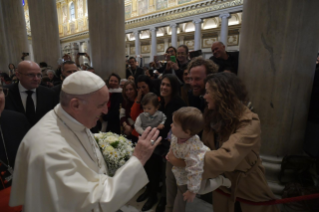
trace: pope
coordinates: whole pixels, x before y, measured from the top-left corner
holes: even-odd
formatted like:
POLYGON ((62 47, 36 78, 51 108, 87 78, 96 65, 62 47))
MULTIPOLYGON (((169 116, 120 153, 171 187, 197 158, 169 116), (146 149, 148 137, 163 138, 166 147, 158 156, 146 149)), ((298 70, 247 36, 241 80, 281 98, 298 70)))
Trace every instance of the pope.
POLYGON ((16 159, 10 201, 10 206, 23 205, 23 211, 41 212, 60 211, 103 211, 112 212, 117 210, 128 201, 144 186, 149 182, 143 167, 160 141, 158 130, 149 128, 142 134, 138 141, 132 157, 117 171, 114 177, 107 176, 107 168, 102 155, 94 138, 89 129, 94 127, 102 114, 107 114, 108 110, 107 104, 109 99, 108 88, 100 77, 88 71, 80 71, 70 76, 63 81, 59 104, 49 112, 29 131, 20 144, 16 159))

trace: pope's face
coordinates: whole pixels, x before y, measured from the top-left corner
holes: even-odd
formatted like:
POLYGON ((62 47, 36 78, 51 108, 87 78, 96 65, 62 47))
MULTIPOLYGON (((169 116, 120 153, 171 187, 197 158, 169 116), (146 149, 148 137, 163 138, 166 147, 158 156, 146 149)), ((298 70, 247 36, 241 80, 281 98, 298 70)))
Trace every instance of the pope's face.
POLYGON ((77 120, 81 123, 86 127, 90 129, 96 126, 97 122, 100 118, 102 114, 107 114, 108 110, 107 104, 109 100, 109 94, 108 90, 106 86, 104 86, 104 87, 90 95, 87 100, 83 101, 82 100, 80 104, 79 118, 82 120, 77 120))

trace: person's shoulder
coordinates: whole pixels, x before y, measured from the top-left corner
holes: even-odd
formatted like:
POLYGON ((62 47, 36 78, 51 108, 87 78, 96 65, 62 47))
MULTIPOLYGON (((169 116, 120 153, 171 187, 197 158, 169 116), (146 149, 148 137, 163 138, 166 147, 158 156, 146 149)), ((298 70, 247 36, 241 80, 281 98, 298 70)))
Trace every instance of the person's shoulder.
POLYGON ((24 121, 28 122, 26 116, 24 114, 11 110, 6 110, 6 109, 1 113, 1 117, 2 119, 11 118, 9 119, 13 121, 11 122, 16 122, 13 120, 18 120, 17 124, 19 122, 24 122, 24 121))
POLYGON ((52 91, 60 91, 62 87, 62 84, 57 84, 59 85, 56 85, 50 89, 54 90, 52 91))
POLYGON ((240 118, 239 119, 239 123, 237 127, 237 131, 241 131, 245 133, 246 134, 256 133, 259 134, 261 133, 260 125, 260 121, 258 115, 249 110, 246 106, 245 109, 240 118))
POLYGON ((40 85, 37 89, 41 92, 48 94, 50 94, 54 95, 56 93, 51 89, 40 85))
POLYGON ((239 51, 236 51, 232 52, 227 52, 231 57, 238 58, 239 56, 239 51))
POLYGON ((16 83, 14 83, 9 85, 5 85, 2 87, 6 88, 10 89, 9 90, 14 88, 18 88, 18 84, 16 83))

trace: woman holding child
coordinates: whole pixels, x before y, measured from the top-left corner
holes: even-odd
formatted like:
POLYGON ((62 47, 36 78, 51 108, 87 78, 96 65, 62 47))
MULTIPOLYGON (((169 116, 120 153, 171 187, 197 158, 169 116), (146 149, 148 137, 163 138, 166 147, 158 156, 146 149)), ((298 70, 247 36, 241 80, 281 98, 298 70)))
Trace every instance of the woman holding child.
MULTIPOLYGON (((255 202, 261 202, 274 199, 274 195, 268 187, 259 153, 261 142, 261 137, 260 122, 257 114, 250 111, 245 105, 247 98, 246 88, 236 75, 229 73, 217 73, 208 76, 206 80, 206 93, 204 97, 207 103, 207 107, 204 115, 205 119, 205 125, 202 137, 203 143, 212 150, 205 153, 203 179, 215 178, 222 174, 230 180, 232 184, 230 189, 224 186, 219 187, 222 191, 231 195, 229 198, 215 191, 213 193, 213 204, 214 212, 235 212, 239 211, 250 212, 277 212, 280 210, 275 206, 255 206, 240 202, 235 202, 235 198, 238 197, 255 202)), ((175 166, 185 166, 185 161, 176 158, 173 154, 169 153, 168 160, 175 166)))

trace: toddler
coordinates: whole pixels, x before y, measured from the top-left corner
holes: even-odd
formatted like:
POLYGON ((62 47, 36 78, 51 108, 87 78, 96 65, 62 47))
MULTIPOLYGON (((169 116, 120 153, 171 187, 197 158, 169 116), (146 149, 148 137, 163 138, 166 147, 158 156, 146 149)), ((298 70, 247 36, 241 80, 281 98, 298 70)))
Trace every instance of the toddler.
POLYGON ((182 211, 183 209, 175 207, 185 205, 185 201, 192 202, 198 192, 203 190, 207 193, 216 189, 222 185, 230 187, 231 181, 221 175, 213 179, 209 179, 209 181, 202 182, 203 164, 204 166, 203 160, 206 152, 211 150, 206 146, 204 145, 196 134, 202 131, 204 126, 204 119, 200 110, 194 107, 183 107, 173 113, 173 122, 171 125, 171 132, 172 130, 170 150, 176 158, 184 159, 187 167, 179 167, 173 166, 172 171, 177 183, 178 187, 177 191, 173 194, 170 194, 171 189, 167 189, 167 195, 168 199, 172 199, 170 205, 174 205, 174 211, 182 211))
POLYGON ((142 100, 141 103, 144 112, 139 115, 136 120, 134 126, 136 131, 140 134, 142 134, 147 127, 151 126, 152 128, 155 127, 160 130, 164 128, 164 124, 166 120, 166 118, 165 114, 160 111, 158 111, 160 104, 160 102, 156 94, 150 92, 145 95, 142 100))

